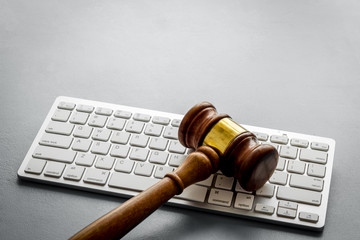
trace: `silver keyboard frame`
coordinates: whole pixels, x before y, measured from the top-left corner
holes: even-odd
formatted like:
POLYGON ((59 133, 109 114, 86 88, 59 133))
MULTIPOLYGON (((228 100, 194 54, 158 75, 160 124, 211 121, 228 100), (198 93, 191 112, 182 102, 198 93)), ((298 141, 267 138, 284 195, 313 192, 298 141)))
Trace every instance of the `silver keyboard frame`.
MULTIPOLYGON (((324 228, 325 224, 332 172, 335 150, 335 140, 328 138, 321 137, 284 131, 258 127, 242 124, 248 131, 261 132, 269 135, 286 135, 290 138, 300 138, 308 140, 310 142, 321 142, 329 144, 328 157, 326 165, 326 173, 324 179, 324 187, 322 193, 321 206, 315 206, 298 203, 297 218, 291 219, 277 216, 277 206, 279 201, 276 197, 278 185, 275 189, 273 198, 258 197, 255 195, 252 211, 244 210, 226 207, 206 203, 201 203, 174 198, 170 199, 167 204, 171 205, 216 213, 226 215, 247 218, 283 225, 307 229, 320 231, 324 228), (274 206, 275 210, 274 214, 270 215, 255 212, 253 207, 258 203, 274 206), (298 216, 300 212, 311 212, 319 215, 319 222, 313 223, 299 220, 298 216)), ((33 153, 58 105, 62 101, 94 106, 95 108, 100 107, 110 108, 114 110, 120 109, 134 113, 143 113, 151 115, 166 116, 172 119, 182 119, 183 115, 126 106, 75 98, 60 96, 54 102, 42 125, 30 147, 18 171, 18 176, 23 179, 77 189, 128 198, 138 194, 138 192, 110 187, 108 185, 100 186, 93 184, 84 183, 83 181, 76 182, 67 180, 60 178, 47 177, 42 174, 38 175, 27 173, 24 170, 32 156, 33 153)), ((288 180, 285 186, 290 186, 288 180)), ((112 169, 111 173, 116 170, 112 169)), ((75 165, 74 161, 71 165, 75 165)), ((235 193, 233 198, 237 196, 235 193)))

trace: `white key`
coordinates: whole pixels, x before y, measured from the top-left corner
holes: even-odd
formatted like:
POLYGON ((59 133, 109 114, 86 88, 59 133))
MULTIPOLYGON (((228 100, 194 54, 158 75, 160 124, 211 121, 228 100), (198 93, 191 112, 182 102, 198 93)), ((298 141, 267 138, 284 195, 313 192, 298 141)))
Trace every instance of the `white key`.
POLYGON ((258 140, 263 141, 267 141, 268 137, 269 137, 268 134, 257 132, 252 132, 257 138, 258 140))
POLYGON ((327 153, 325 152, 315 150, 305 149, 301 149, 299 159, 303 161, 306 161, 315 163, 326 164, 327 160, 327 153))
POLYGON ((285 167, 286 161, 284 158, 279 157, 277 165, 276 170, 283 171, 285 167))
POLYGON ((304 212, 300 212, 299 215, 299 219, 303 221, 314 222, 314 223, 318 222, 319 218, 319 215, 314 213, 304 212))
POLYGON ((298 204, 294 202, 280 200, 278 206, 281 207, 291 209, 293 209, 297 210, 298 206, 298 204))
POLYGON ((289 185, 293 187, 302 188, 310 190, 319 191, 319 192, 322 191, 324 182, 322 179, 318 178, 310 177, 308 176, 293 174, 290 179, 289 185))
POLYGON ((149 140, 149 137, 144 135, 138 135, 134 134, 131 139, 130 141, 130 145, 132 146, 141 147, 146 147, 149 140))
POLYGON ((105 185, 109 175, 109 171, 90 168, 86 171, 83 181, 89 183, 100 185, 105 185))
POLYGON ((62 149, 44 146, 37 146, 32 156, 35 158, 39 158, 49 160, 60 161, 58 162, 72 163, 75 157, 76 153, 77 152, 66 150, 68 149, 62 149))
POLYGON ((133 148, 130 154, 129 158, 133 160, 145 161, 146 160, 149 153, 149 150, 141 148, 133 148))
POLYGON ((145 163, 138 162, 136 165, 134 172, 136 175, 147 176, 151 176, 154 166, 153 164, 145 163))
POLYGON ((288 142, 288 137, 285 135, 273 135, 270 137, 270 141, 274 143, 283 144, 287 144, 288 142))
POLYGON ((42 145, 56 147, 61 148, 65 148, 65 149, 69 148, 72 142, 73 138, 71 137, 60 135, 54 134, 44 133, 42 137, 39 142, 40 145, 42 145))
POLYGON ((107 128, 115 130, 119 130, 119 131, 123 130, 124 126, 125 126, 126 120, 118 118, 110 118, 107 124, 107 128))
POLYGON ((163 138, 152 138, 150 142, 149 147, 151 149, 160 150, 164 151, 166 149, 168 142, 168 140, 163 138))
POLYGON ((279 186, 278 189, 276 197, 279 199, 291 201, 315 205, 319 206, 321 203, 322 194, 318 192, 301 189, 288 187, 279 186))
POLYGON ((267 205, 258 203, 257 205, 256 203, 255 210, 257 212, 266 214, 271 215, 274 213, 275 208, 272 206, 267 205))
POLYGON ((101 115, 110 116, 112 114, 113 110, 108 108, 98 107, 97 106, 95 113, 101 115))
POLYGON ((167 126, 164 131, 164 132, 163 136, 166 138, 173 139, 178 139, 178 129, 177 127, 167 126))
POLYGON ((115 166, 115 170, 119 172, 121 172, 130 173, 132 170, 134 165, 134 161, 126 159, 118 159, 116 164, 115 166))
POLYGON ((291 139, 290 144, 293 146, 305 148, 307 148, 309 143, 307 140, 301 139, 291 139))
POLYGON ((126 158, 129 152, 130 148, 129 146, 123 145, 119 145, 115 144, 115 146, 114 144, 110 153, 111 156, 116 157, 126 158))
POLYGON ((289 218, 295 218, 296 216, 297 211, 292 209, 282 208, 283 207, 278 207, 277 214, 279 216, 289 218))
POLYGON ((169 154, 167 152, 153 151, 152 150, 149 160, 149 162, 159 164, 163 164, 163 166, 166 162, 169 154))
POLYGON ((237 208, 245 210, 251 210, 253 206, 254 198, 254 196, 252 195, 241 193, 237 193, 236 199, 235 200, 234 207, 237 208))
POLYGON ((217 205, 230 207, 231 203, 232 203, 233 193, 233 192, 225 190, 216 189, 212 188, 209 195, 208 202, 208 203, 217 205))
POLYGON ((181 165, 186 158, 188 156, 177 154, 171 154, 169 161, 169 165, 175 167, 177 167, 181 165))
POLYGON ((223 175, 218 175, 216 178, 215 187, 218 188, 229 190, 231 190, 234 182, 234 178, 232 177, 227 177, 223 175))
POLYGON ((73 110, 75 108, 75 104, 74 103, 61 101, 58 106, 59 109, 69 110, 73 110))
POLYGON ((115 160, 116 159, 112 157, 98 156, 97 159, 95 166, 97 168, 109 170, 112 168, 115 160))
POLYGON ((265 185, 256 191, 256 195, 259 196, 269 197, 273 197, 275 188, 275 186, 270 184, 265 184, 265 185))
POLYGON ((158 116, 154 116, 152 122, 157 124, 168 125, 170 122, 170 118, 158 116))
POLYGON ((269 182, 275 184, 286 185, 288 176, 289 175, 285 172, 275 171, 269 180, 269 182))
POLYGON ((315 150, 326 151, 328 151, 329 147, 329 145, 325 143, 316 142, 312 142, 311 144, 311 148, 315 150))
POLYGON ((288 160, 288 165, 287 170, 288 172, 293 173, 303 174, 305 171, 306 164, 303 162, 295 160, 290 160, 289 162, 288 160))
POLYGON ((144 122, 149 122, 151 118, 151 116, 146 114, 136 113, 135 113, 133 117, 134 120, 136 120, 144 122))
POLYGON ((324 165, 309 163, 308 165, 308 169, 307 173, 309 176, 320 177, 322 178, 325 177, 326 167, 324 165))
POLYGON ((84 167, 72 166, 70 166, 66 168, 63 178, 68 180, 79 181, 82 177, 83 173, 85 169, 84 167))
POLYGON ((89 149, 92 142, 91 140, 87 139, 81 139, 79 138, 74 140, 74 145, 73 143, 72 149, 78 151, 87 152, 89 149))
POLYGON ((154 177, 157 178, 162 178, 168 173, 172 172, 173 170, 173 168, 172 167, 162 166, 157 166, 155 170, 154 177))
POLYGON ((181 120, 179 119, 173 119, 171 123, 172 126, 175 127, 179 127, 181 123, 181 120))
POLYGON ((98 115, 92 115, 89 120, 88 124, 89 126, 98 127, 104 127, 107 120, 107 117, 106 116, 98 115))
POLYGON ((111 130, 105 129, 103 129, 95 128, 92 136, 92 139, 97 140, 104 141, 108 141, 108 138, 109 140, 111 134, 111 130))
POLYGON ((75 136, 73 137, 89 138, 93 130, 93 128, 88 126, 76 126, 73 134, 75 136))
POLYGON ((71 123, 78 124, 85 124, 87 122, 89 115, 88 113, 78 112, 74 112, 71 116, 70 121, 71 123))
POLYGON ((144 133, 147 135, 154 136, 158 136, 156 137, 160 136, 163 128, 163 126, 161 125, 148 123, 146 127, 144 133))
POLYGON ((82 153, 78 153, 76 158, 75 162, 77 165, 86 166, 92 166, 93 163, 95 159, 96 155, 92 154, 82 153))
POLYGON ((41 174, 45 166, 46 162, 45 160, 35 159, 30 159, 27 165, 24 170, 27 173, 37 174, 41 174))
POLYGON ((106 155, 108 152, 110 148, 111 144, 107 142, 100 142, 96 141, 98 142, 94 142, 92 146, 91 151, 92 153, 97 154, 106 155))
POLYGON ((73 124, 58 122, 51 121, 48 125, 45 130, 48 133, 52 133, 66 135, 70 135, 74 127, 74 125, 73 124))
POLYGON ((280 157, 295 159, 297 155, 297 149, 296 147, 288 146, 280 146, 280 151, 279 153, 280 157))
POLYGON ((80 104, 80 105, 77 106, 76 110, 80 112, 90 113, 93 112, 94 108, 93 106, 80 104))
POLYGON ((114 116, 117 117, 121 118, 128 119, 131 117, 132 113, 127 111, 120 110, 116 110, 118 111, 115 111, 114 116))
POLYGON ((195 184, 200 185, 210 187, 212 184, 214 176, 214 174, 211 174, 210 177, 209 177, 206 179, 195 184))
POLYGON ((51 119, 55 121, 66 122, 68 120, 71 113, 71 111, 59 109, 56 109, 51 119))
POLYGON ((176 198, 193 201, 200 202, 204 202, 207 192, 207 188, 205 187, 200 186, 196 185, 191 185, 186 188, 185 188, 183 192, 179 195, 174 196, 174 198, 176 198))
POLYGON ((144 123, 142 122, 130 120, 127 125, 125 129, 127 132, 136 133, 141 133, 144 127, 144 123))
POLYGON ((169 152, 176 153, 184 154, 186 150, 187 149, 183 146, 182 146, 180 142, 176 141, 171 141, 169 147, 169 152))
POLYGON ((247 191, 243 189, 240 185, 238 181, 236 181, 235 191, 238 192, 250 194, 252 194, 252 192, 251 191, 247 191))
POLYGON ((114 132, 111 138, 111 142, 116 143, 123 144, 127 144, 128 141, 130 137, 130 134, 126 132, 122 132, 114 131, 114 132))
POLYGON ((60 178, 65 168, 65 164, 64 163, 54 162, 48 162, 45 169, 44 174, 46 176, 60 178))

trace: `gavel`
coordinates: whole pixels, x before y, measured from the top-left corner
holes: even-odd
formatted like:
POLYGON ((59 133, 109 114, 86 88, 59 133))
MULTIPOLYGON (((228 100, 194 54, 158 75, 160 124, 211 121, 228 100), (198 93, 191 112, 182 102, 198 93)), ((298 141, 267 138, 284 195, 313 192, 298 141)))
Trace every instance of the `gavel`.
POLYGON ((206 179, 219 170, 226 176, 236 178, 242 188, 247 191, 254 191, 263 186, 273 173, 276 167, 278 159, 278 152, 272 145, 264 144, 259 144, 255 135, 236 123, 227 114, 218 114, 214 106, 207 102, 202 102, 191 108, 184 117, 180 125, 178 135, 180 143, 186 147, 195 149, 175 171, 166 174, 163 179, 151 187, 135 196, 89 225, 70 238, 71 240, 80 239, 118 239, 124 236, 159 207, 177 194, 181 194, 184 189, 190 185, 206 179))

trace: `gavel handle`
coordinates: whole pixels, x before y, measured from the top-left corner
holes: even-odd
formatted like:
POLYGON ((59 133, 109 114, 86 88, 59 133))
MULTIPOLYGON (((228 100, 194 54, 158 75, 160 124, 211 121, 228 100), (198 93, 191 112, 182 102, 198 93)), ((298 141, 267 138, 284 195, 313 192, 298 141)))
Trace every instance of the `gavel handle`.
POLYGON ((174 196, 181 193, 183 189, 192 184, 207 179, 213 173, 217 171, 219 166, 219 158, 216 152, 210 147, 203 146, 188 156, 180 167, 173 172, 166 174, 165 177, 156 184, 132 198, 113 210, 92 223, 71 237, 70 240, 91 239, 119 239, 125 235, 158 208, 174 196))

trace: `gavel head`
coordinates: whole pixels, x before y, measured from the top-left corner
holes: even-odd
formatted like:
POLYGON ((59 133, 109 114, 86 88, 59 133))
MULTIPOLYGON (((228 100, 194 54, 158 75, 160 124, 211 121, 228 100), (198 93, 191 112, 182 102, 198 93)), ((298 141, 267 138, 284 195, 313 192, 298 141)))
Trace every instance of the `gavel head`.
POLYGON ((180 125, 179 132, 179 140, 181 144, 187 147, 196 149, 200 146, 205 145, 212 147, 219 154, 220 160, 220 169, 225 176, 236 178, 243 189, 249 191, 253 191, 258 189, 263 186, 273 173, 276 167, 278 159, 278 152, 272 145, 264 144, 259 144, 255 135, 245 129, 233 121, 228 115, 222 114, 218 114, 214 106, 207 102, 203 102, 190 109, 184 117, 180 125))

